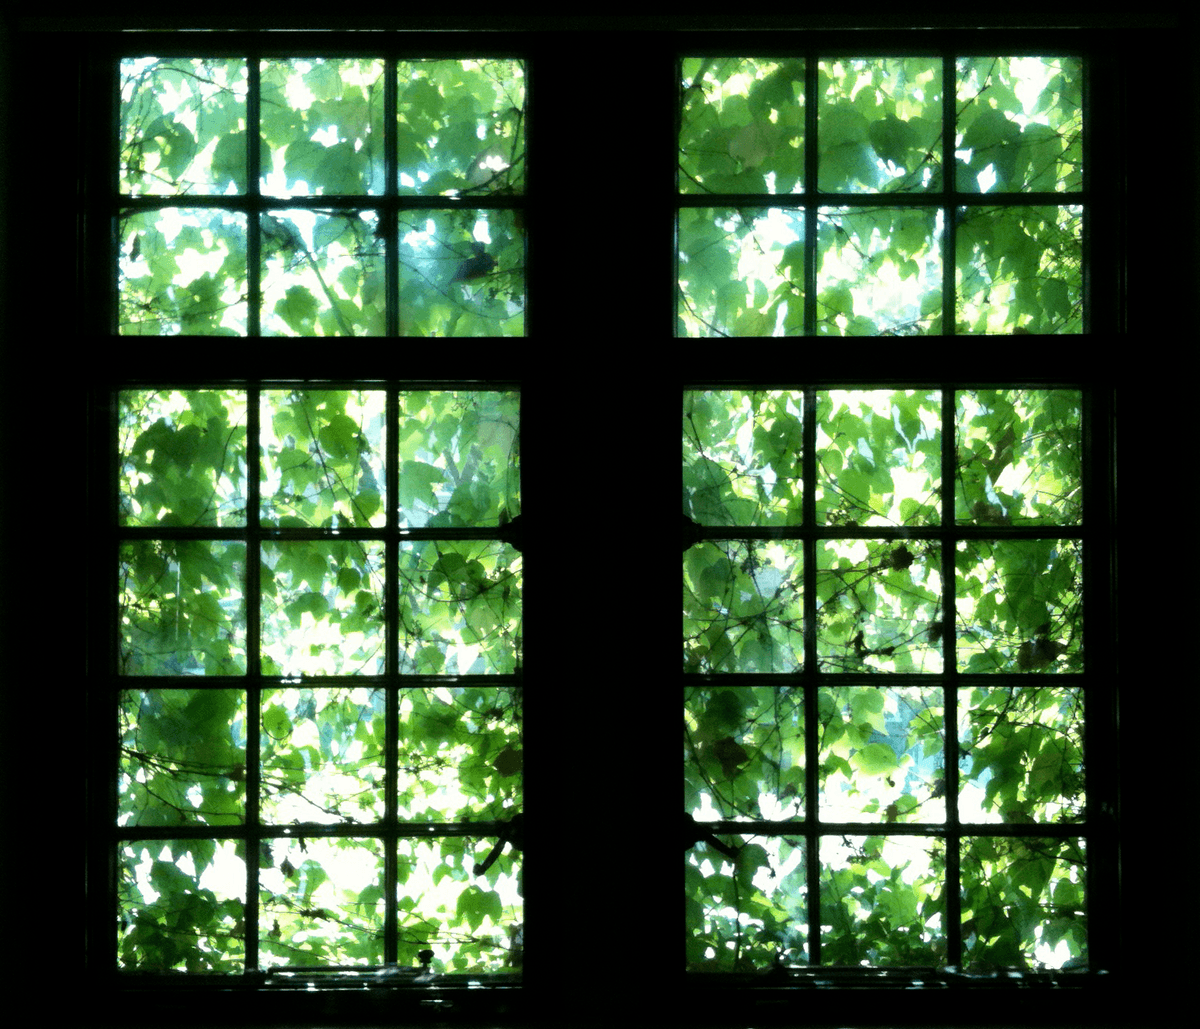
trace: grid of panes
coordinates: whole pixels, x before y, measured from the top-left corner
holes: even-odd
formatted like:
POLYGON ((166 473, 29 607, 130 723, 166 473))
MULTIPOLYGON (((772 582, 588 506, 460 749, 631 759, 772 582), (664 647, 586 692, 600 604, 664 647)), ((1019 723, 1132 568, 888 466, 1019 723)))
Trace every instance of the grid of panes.
POLYGON ((1085 331, 1083 231, 1087 206, 1083 168, 1083 61, 1070 55, 843 56, 814 54, 800 57, 685 57, 680 68, 677 333, 682 336, 874 335, 1068 333, 1085 331))
POLYGON ((524 335, 524 263, 525 68, 513 58, 429 59, 313 55, 255 59, 194 56, 129 56, 119 62, 119 155, 115 179, 117 326, 121 334, 306 335, 524 335))
POLYGON ((304 967, 396 965, 437 971, 508 972, 520 966, 521 872, 510 824, 522 808, 522 561, 520 549, 519 395, 514 388, 263 385, 259 387, 131 388, 116 393, 117 545, 115 591, 117 766, 109 829, 115 856, 116 967, 123 972, 231 973, 304 967))
POLYGON ((685 822, 688 966, 697 970, 737 971, 810 965, 953 967, 970 972, 1079 968, 1087 965, 1082 594, 1083 392, 1072 389, 712 389, 687 390, 683 403, 685 822))

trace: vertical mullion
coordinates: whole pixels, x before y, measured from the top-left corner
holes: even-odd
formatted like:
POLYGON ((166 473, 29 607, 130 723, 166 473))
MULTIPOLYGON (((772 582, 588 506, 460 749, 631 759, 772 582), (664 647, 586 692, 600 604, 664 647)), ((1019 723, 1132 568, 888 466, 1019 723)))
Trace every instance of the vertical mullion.
POLYGON ((805 125, 804 192, 808 200, 804 209, 804 266, 805 300, 803 323, 803 334, 816 335, 817 263, 817 209, 816 205, 818 164, 818 65, 816 51, 810 51, 805 57, 805 125))
MULTIPOLYGON (((259 866, 262 836, 260 805, 261 773, 261 581, 260 464, 259 455, 261 389, 256 386, 247 389, 247 498, 245 567, 246 571, 245 600, 247 671, 246 707, 246 894, 244 923, 245 931, 245 971, 257 972, 259 961, 259 866)), ((258 239, 256 230, 247 237, 258 239)))
MULTIPOLYGON (((398 961, 397 869, 399 688, 398 575, 399 552, 398 527, 398 443, 399 395, 396 387, 389 387, 386 403, 385 453, 386 524, 384 601, 385 621, 385 800, 383 849, 384 853, 384 963, 390 965, 398 961)), ((390 256, 394 258, 396 251, 389 232, 387 247, 390 256)), ((389 298, 388 316, 389 322, 395 309, 389 298)))
POLYGON ((960 826, 958 812, 959 781, 958 770, 959 751, 957 738, 958 694, 955 641, 956 612, 955 601, 955 494, 957 453, 956 438, 956 392, 952 386, 944 384, 942 388, 942 432, 941 551, 943 600, 942 605, 944 773, 946 813, 946 871, 944 891, 946 925, 947 965, 957 967, 961 962, 960 826))
MULTIPOLYGON (((954 194, 956 175, 955 145, 957 68, 955 52, 947 50, 942 53, 943 70, 942 138, 943 142, 943 218, 942 321, 942 335, 954 335, 956 326, 956 236, 954 194)), ((952 522, 954 509, 951 503, 949 514, 952 522)), ((947 465, 943 464, 943 479, 946 474, 947 465)), ((953 501, 953 488, 949 495, 953 501)), ((942 517, 946 517, 945 505, 942 517)))
POLYGON ((802 424, 803 449, 802 464, 803 485, 802 516, 805 531, 803 537, 803 567, 804 655, 803 686, 804 690, 806 871, 808 895, 807 901, 809 928, 809 964, 816 966, 821 962, 821 923, 819 841, 819 763, 816 622, 816 549, 815 525, 816 443, 816 389, 808 388, 803 391, 802 424))
MULTIPOLYGON (((247 99, 246 110, 247 132, 247 201, 246 216, 247 220, 246 243, 248 308, 247 315, 247 336, 254 337, 261 336, 261 219, 259 214, 261 203, 260 185, 261 169, 261 62, 255 51, 247 53, 247 99)), ((257 475, 251 475, 250 479, 257 491, 257 475)))
POLYGON ((399 313, 398 211, 395 202, 398 192, 398 165, 397 128, 398 108, 398 61, 393 55, 385 58, 384 99, 384 157, 385 173, 384 196, 387 203, 380 212, 380 223, 384 230, 385 252, 385 335, 398 336, 400 332, 399 313))

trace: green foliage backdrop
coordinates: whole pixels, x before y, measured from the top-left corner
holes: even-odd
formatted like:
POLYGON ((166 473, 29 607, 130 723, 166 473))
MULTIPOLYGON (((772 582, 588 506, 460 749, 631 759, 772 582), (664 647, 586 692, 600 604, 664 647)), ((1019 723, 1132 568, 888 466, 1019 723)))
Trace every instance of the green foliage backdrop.
POLYGON ((945 733, 957 733, 960 822, 1029 826, 1028 836, 964 836, 960 849, 963 961, 969 971, 1086 965, 1085 841, 1073 835, 1038 836, 1037 825, 1074 823, 1084 817, 1083 692, 1075 683, 1050 687, 1049 678, 1083 671, 1080 543, 1069 535, 1081 520, 1082 394, 1067 390, 971 390, 949 396, 921 390, 714 391, 685 393, 683 413, 683 510, 686 519, 724 530, 803 527, 805 490, 813 491, 817 526, 835 536, 814 541, 817 567, 805 574, 803 539, 714 539, 684 549, 684 671, 704 676, 684 691, 685 810, 699 821, 738 823, 736 859, 703 842, 687 853, 687 960, 694 969, 747 970, 808 963, 807 859, 819 868, 822 963, 889 966, 946 964, 946 837, 945 733), (816 752, 807 752, 804 688, 777 681, 749 685, 743 674, 797 672, 804 667, 806 629, 814 634, 818 670, 816 752), (941 568, 941 542, 894 532, 938 526, 945 520, 998 535, 958 541, 955 569, 941 568), (969 679, 958 690, 958 711, 948 710, 939 677, 947 655, 969 679), (800 828, 812 805, 822 822, 863 828, 818 837, 817 856, 800 828), (804 417, 814 419, 816 482, 804 482, 804 417), (942 469, 944 415, 953 416, 955 467, 942 469), (796 821, 797 834, 756 833, 755 823, 796 821), (1005 538, 1012 526, 1046 528, 1046 538, 1005 538), (804 591, 815 588, 816 625, 804 625, 804 591), (892 530, 888 538, 836 538, 873 527, 892 530), (807 796, 806 769, 817 762, 818 797, 807 796), (890 826, 934 827, 934 835, 898 835, 890 826), (887 680, 895 672, 931 678, 887 680), (947 587, 953 599, 952 619, 945 612, 947 587))
POLYGON ((397 842, 397 959, 408 966, 428 947, 439 969, 489 971, 519 964, 520 861, 512 849, 479 875, 474 868, 495 837, 469 831, 469 823, 507 820, 522 808, 522 709, 515 673, 521 657, 521 554, 497 538, 397 540, 388 533, 401 526, 452 535, 455 529, 498 530, 520 512, 518 394, 498 392, 406 392, 395 395, 392 417, 386 390, 263 389, 258 397, 258 440, 248 438, 250 395, 241 389, 122 391, 117 400, 120 547, 117 578, 119 659, 118 882, 119 965, 123 970, 241 972, 247 960, 246 883, 258 883, 258 966, 377 965, 385 959, 385 841, 375 830, 393 803, 398 821, 424 827, 397 842), (246 530, 257 522, 273 537, 260 543, 257 616, 250 618, 246 530), (390 544, 399 602, 391 630, 385 620, 390 544), (385 795, 388 738, 396 740, 397 792, 385 795), (390 645, 398 672, 424 674, 418 681, 386 677, 390 645), (213 838, 171 837, 174 827, 211 830, 213 838), (264 678, 254 707, 246 675, 260 670, 264 678), (396 461, 397 496, 387 495, 391 461, 396 461), (253 767, 259 784, 253 805, 247 791, 253 767), (356 539, 329 538, 333 530, 357 530, 356 539), (248 854, 246 839, 258 839, 258 854, 248 854))

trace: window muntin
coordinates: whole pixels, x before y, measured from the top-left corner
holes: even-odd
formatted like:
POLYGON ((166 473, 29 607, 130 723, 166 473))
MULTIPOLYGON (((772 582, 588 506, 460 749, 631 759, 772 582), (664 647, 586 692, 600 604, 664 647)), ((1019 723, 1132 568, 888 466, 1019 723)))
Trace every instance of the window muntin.
POLYGON ((1083 186, 1083 59, 1071 56, 827 56, 815 52, 801 57, 683 57, 680 68, 677 334, 695 336, 758 335, 900 335, 1034 332, 1077 333, 1084 330, 1083 233, 1088 206, 1083 186))
POLYGON ((125 972, 225 973, 349 965, 497 973, 519 967, 521 908, 520 859, 509 846, 488 865, 497 836, 521 842, 509 825, 522 808, 521 592, 519 394, 510 388, 295 387, 269 384, 258 388, 124 389, 115 395, 117 580, 115 689, 118 741, 111 827, 115 859, 116 969, 125 972), (247 468, 246 453, 261 453, 260 465, 247 468))
POLYGON ((524 172, 525 64, 514 58, 398 59, 376 55, 357 57, 232 58, 131 56, 120 60, 117 271, 118 327, 121 334, 310 335, 522 335, 524 331, 524 172))
POLYGON ((703 972, 834 966, 957 968, 975 974, 1088 967, 1089 809, 1083 750, 1088 689, 1082 631, 1083 393, 1077 389, 710 389, 685 392, 683 426, 686 889, 689 968, 703 972))

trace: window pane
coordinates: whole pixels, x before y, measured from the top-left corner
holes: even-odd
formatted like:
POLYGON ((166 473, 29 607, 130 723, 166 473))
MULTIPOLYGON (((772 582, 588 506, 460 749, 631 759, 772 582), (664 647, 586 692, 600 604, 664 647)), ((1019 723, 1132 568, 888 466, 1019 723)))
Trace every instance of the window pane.
POLYGON ((262 547, 262 656, 264 673, 272 675, 381 675, 384 668, 383 590, 384 580, 383 543, 374 542, 292 541, 264 543, 262 547))
POLYGON ((956 519, 960 524, 1073 526, 1080 524, 1082 517, 1081 445, 1082 441, 1082 393, 1070 390, 958 391, 956 415, 959 469, 956 488, 956 519))
POLYGON ((934 209, 857 208, 844 210, 823 209, 818 217, 818 276, 817 333, 823 335, 914 335, 940 332, 942 302, 941 212, 934 209))
POLYGON ((515 60, 431 60, 400 62, 398 97, 399 192, 427 195, 482 195, 523 192, 525 141, 524 135, 525 89, 523 62, 515 60))
POLYGON ((246 462, 246 400, 243 392, 214 390, 173 391, 133 390, 119 393, 120 473, 119 500, 121 525, 241 526, 246 524, 245 494, 246 462))
POLYGON ((244 335, 247 321, 246 215, 238 212, 195 208, 166 208, 141 212, 126 211, 121 215, 118 264, 120 332, 132 335, 173 335, 177 334, 244 335))
POLYGON ((767 336, 797 334, 803 330, 804 304, 804 220, 801 212, 771 209, 758 212, 728 209, 687 208, 679 211, 679 335, 696 336, 757 335, 767 336))
POLYGON ((1070 57, 995 57, 958 58, 957 65, 957 127, 956 148, 957 188, 964 191, 1000 192, 1014 191, 1072 192, 1082 189, 1083 83, 1082 60, 1070 57))
POLYGON ((820 108, 818 112, 819 160, 819 188, 824 192, 908 192, 941 188, 942 142, 942 61, 936 57, 821 60, 818 65, 820 108))
POLYGON ((1085 843, 1081 838, 977 838, 964 840, 961 862, 963 881, 962 926, 965 970, 985 973, 1001 969, 1087 967, 1087 915, 1085 877, 1085 843))
POLYGON ((803 665, 802 582, 803 546, 797 541, 705 542, 687 549, 684 560, 684 669, 689 672, 793 672, 803 665))
POLYGON ((1082 260, 1083 213, 1081 207, 975 207, 957 209, 956 318, 959 333, 1082 333, 1083 293, 1082 260))
POLYGON ((119 612, 120 670, 123 675, 185 675, 244 674, 246 670, 246 623, 243 591, 245 544, 236 542, 131 540, 120 545, 118 608, 119 612))
POLYGON ((680 138, 679 190, 683 192, 791 193, 803 190, 804 61, 749 58, 686 58, 682 64, 683 93, 680 138))
POLYGON ((245 190, 247 73, 244 60, 230 59, 135 57, 120 61, 120 192, 129 195, 223 194, 245 190))
POLYGON ((520 553, 500 542, 442 540, 402 545, 400 558, 401 592, 401 672, 449 675, 511 673, 518 669, 521 657, 522 565, 520 553))
POLYGON ((941 394, 936 391, 875 391, 822 391, 817 394, 817 423, 818 475, 816 505, 818 520, 832 526, 939 525, 939 490, 941 483, 941 394))
POLYGON ((516 336, 524 334, 525 285, 523 220, 517 211, 475 209, 404 211, 399 218, 401 335, 516 336))
POLYGON ((1028 540, 965 541, 958 543, 958 569, 956 589, 958 627, 957 650, 959 671, 975 673, 1017 672, 1062 673, 1083 671, 1083 637, 1081 592, 1082 544, 1077 540, 1028 540))
POLYGON ((1005 686, 991 688, 976 687, 960 692, 959 721, 961 772, 960 814, 965 822, 1013 822, 1080 821, 1085 809, 1083 750, 1083 691, 1076 687, 1059 689, 1005 686))
POLYGON ((942 689, 935 687, 871 687, 825 687, 818 694, 821 783, 820 814, 824 821, 889 824, 898 822, 939 823, 946 819, 944 764, 944 718, 942 689))
POLYGON ((382 391, 297 390, 267 391, 262 394, 261 409, 262 441, 262 522, 292 527, 379 527, 386 523, 384 422, 386 394, 382 391))
POLYGON ((245 780, 246 700, 244 691, 214 689, 122 690, 120 710, 120 754, 118 825, 151 826, 183 824, 231 825, 243 822, 245 815, 245 780))
POLYGON ((305 58, 261 62, 262 191, 276 196, 382 194, 384 175, 383 138, 383 61, 375 60, 305 58))
POLYGON ((803 695, 800 690, 768 686, 727 688, 687 687, 684 692, 685 727, 684 742, 685 776, 685 810, 700 820, 762 819, 777 820, 803 817, 805 792, 803 695))
POLYGON ((734 391, 684 393, 683 450, 684 514, 703 525, 796 525, 802 522, 802 483, 801 466, 803 393, 788 391, 734 391))
POLYGON ((943 586, 938 545, 854 539, 818 542, 816 584, 818 610, 817 646, 821 670, 829 672, 941 672, 944 665, 939 631, 932 629, 940 620, 943 586))
POLYGON ((233 973, 244 972, 246 875, 244 845, 236 841, 197 840, 130 841, 119 845, 117 874, 118 918, 118 967, 124 971, 155 972, 171 971, 233 973))
POLYGON ((856 966, 941 966, 945 964, 945 841, 918 837, 846 836, 821 839, 822 964, 856 966))

